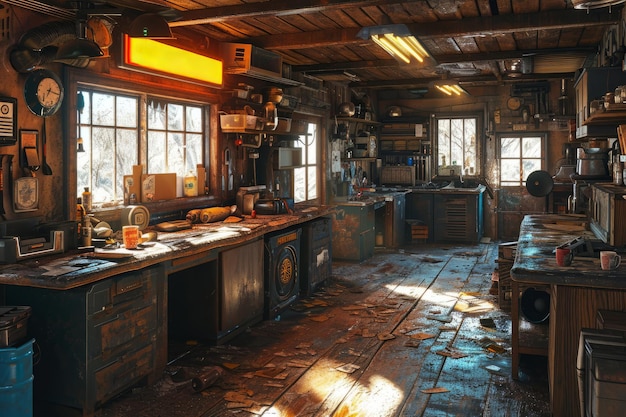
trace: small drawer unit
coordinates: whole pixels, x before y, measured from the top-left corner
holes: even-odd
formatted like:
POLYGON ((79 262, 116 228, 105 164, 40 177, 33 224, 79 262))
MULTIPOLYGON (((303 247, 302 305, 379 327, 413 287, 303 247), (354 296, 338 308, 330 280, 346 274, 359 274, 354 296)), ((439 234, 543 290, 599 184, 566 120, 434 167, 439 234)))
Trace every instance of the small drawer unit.
POLYGON ((51 403, 81 409, 84 415, 91 415, 97 407, 124 390, 143 381, 154 382, 160 377, 167 360, 167 310, 165 302, 166 284, 164 269, 160 266, 134 272, 130 272, 81 287, 63 291, 39 288, 10 286, 6 290, 7 300, 33 306, 28 335, 36 340, 41 350, 41 359, 34 371, 35 381, 34 386, 35 400, 46 404, 51 403))

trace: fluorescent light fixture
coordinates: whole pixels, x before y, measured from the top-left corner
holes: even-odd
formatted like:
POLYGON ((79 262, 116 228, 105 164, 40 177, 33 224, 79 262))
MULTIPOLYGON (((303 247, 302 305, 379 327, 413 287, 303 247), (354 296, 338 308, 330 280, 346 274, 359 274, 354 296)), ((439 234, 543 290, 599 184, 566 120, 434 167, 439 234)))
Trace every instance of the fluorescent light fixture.
POLYGON ((602 7, 609 7, 618 5, 622 3, 626 0, 572 0, 572 5, 573 3, 575 9, 581 9, 585 10, 601 8, 602 7))
POLYGON ((457 81, 453 80, 442 80, 431 83, 432 86, 448 96, 459 96, 463 94, 468 94, 466 90, 461 87, 457 81))
POLYGON ((223 82, 223 65, 222 61, 157 41, 145 38, 133 38, 124 34, 123 67, 172 78, 195 81, 221 86, 223 82))
POLYGON ((407 64, 411 62, 413 58, 420 63, 424 62, 425 58, 430 57, 430 55, 417 39, 413 36, 406 25, 402 24, 390 24, 362 28, 356 36, 363 39, 371 39, 393 57, 407 64))

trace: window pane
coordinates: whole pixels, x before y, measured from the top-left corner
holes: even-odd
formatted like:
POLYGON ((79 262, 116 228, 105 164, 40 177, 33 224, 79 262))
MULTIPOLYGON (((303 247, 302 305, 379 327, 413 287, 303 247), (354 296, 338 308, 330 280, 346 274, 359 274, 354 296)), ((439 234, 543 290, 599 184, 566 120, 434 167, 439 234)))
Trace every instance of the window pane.
POLYGON ((500 154, 502 158, 520 158, 520 138, 501 138, 501 147, 500 154))
POLYGON ((182 105, 174 104, 169 104, 167 108, 168 118, 168 130, 176 130, 180 131, 183 130, 183 119, 184 113, 182 105))
POLYGON ((522 157, 527 158, 537 158, 541 157, 541 138, 537 137, 526 137, 522 139, 523 144, 522 157))
POLYGON ((166 145, 165 138, 166 136, 164 132, 154 131, 148 131, 148 172, 157 173, 162 173, 166 171, 165 159, 164 156, 166 153, 166 145))
POLYGON ((165 129, 165 123, 166 115, 165 106, 161 106, 161 103, 156 101, 151 101, 147 109, 148 125, 148 129, 165 129))
POLYGON ((138 108, 137 106, 138 102, 135 98, 125 97, 117 97, 117 103, 116 112, 117 114, 116 125, 120 127, 135 127, 139 124, 137 122, 138 118, 137 114, 138 108))
POLYGON ((115 147, 115 130, 111 128, 93 128, 93 151, 91 179, 92 195, 95 202, 111 201, 115 195, 115 186, 114 182, 115 174, 113 159, 116 154, 115 147))
POLYGON ((189 171, 185 171, 185 157, 183 139, 183 135, 179 133, 171 133, 167 135, 167 171, 176 173, 181 176, 183 176, 189 171))
POLYGON ((202 134, 188 134, 186 137, 186 170, 188 171, 193 169, 195 170, 198 164, 202 163, 202 134))
POLYGON ((306 172, 306 168, 301 167, 294 169, 294 202, 296 203, 306 201, 306 183, 305 178, 306 172))
POLYGON ((310 166, 312 167, 307 167, 308 178, 308 189, 307 187, 308 196, 307 194, 308 199, 313 199, 317 198, 317 184, 316 180, 317 176, 317 167, 315 166, 310 166))
POLYGON ((519 184, 520 176, 520 165, 518 160, 502 160, 501 165, 501 181, 505 182, 506 181, 513 181, 517 184, 519 184))
POLYGON ((106 94, 94 93, 93 96, 93 124, 103 126, 113 126, 115 123, 114 104, 115 104, 113 95, 106 94))
POLYGON ((186 115, 186 131, 191 132, 195 132, 197 133, 202 132, 203 125, 202 127, 202 109, 199 107, 195 107, 187 106, 186 109, 187 114, 186 115))
POLYGON ((533 160, 524 160, 523 163, 523 174, 524 182, 525 182, 529 174, 533 172, 533 171, 540 170, 541 168, 541 160, 535 159, 531 159, 533 160))
POLYGON ((136 130, 123 130, 119 129, 117 133, 117 139, 116 162, 115 166, 116 174, 115 194, 107 201, 111 201, 117 198, 123 197, 124 193, 123 184, 123 176, 132 173, 132 166, 138 164, 138 153, 137 149, 138 139, 136 130))

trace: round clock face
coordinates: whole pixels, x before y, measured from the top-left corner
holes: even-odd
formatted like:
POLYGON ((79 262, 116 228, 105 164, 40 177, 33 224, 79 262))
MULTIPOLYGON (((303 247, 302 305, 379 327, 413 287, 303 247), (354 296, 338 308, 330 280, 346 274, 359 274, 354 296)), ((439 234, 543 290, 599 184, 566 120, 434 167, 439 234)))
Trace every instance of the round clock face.
POLYGON ((64 91, 60 78, 54 73, 48 70, 40 69, 32 72, 28 77, 25 83, 24 90, 24 94, 28 108, 36 115, 44 117, 52 115, 58 111, 62 103, 64 91))
POLYGON ((517 97, 510 97, 507 101, 507 106, 509 109, 514 111, 519 109, 521 107, 522 103, 522 102, 521 98, 517 97))

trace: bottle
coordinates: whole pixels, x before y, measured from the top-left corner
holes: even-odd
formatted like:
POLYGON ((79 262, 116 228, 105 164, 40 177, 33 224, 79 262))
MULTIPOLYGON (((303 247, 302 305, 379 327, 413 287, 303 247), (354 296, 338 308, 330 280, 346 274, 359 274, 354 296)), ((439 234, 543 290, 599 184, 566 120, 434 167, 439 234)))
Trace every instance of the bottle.
POLYGON ((184 182, 183 193, 185 197, 193 197, 197 196, 197 176, 193 171, 189 171, 189 172, 184 178, 184 182))
POLYGON ((85 210, 88 213, 92 211, 92 195, 89 189, 89 187, 84 187, 84 191, 82 194, 82 203, 85 210))
POLYGON ((82 198, 78 196, 77 201, 76 215, 77 227, 77 238, 80 239, 82 238, 82 230, 81 230, 84 219, 86 216, 86 212, 84 207, 82 203, 82 198))
POLYGON ((200 392, 214 384, 218 379, 222 377, 224 372, 222 368, 217 366, 213 366, 201 374, 196 377, 192 378, 192 387, 195 392, 200 392))
POLYGON ((81 230, 82 238, 82 245, 85 246, 91 246, 92 244, 92 233, 91 216, 89 215, 85 215, 81 230))

